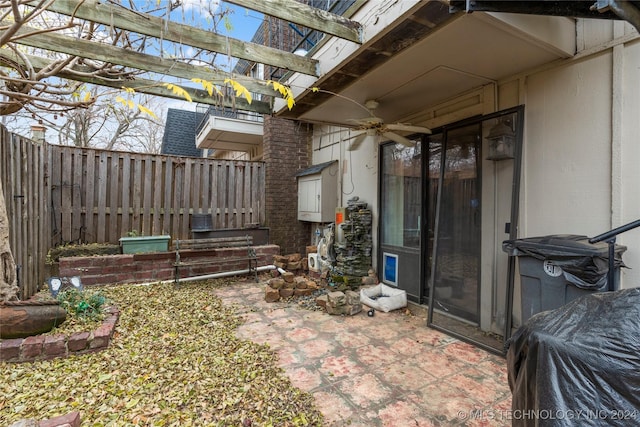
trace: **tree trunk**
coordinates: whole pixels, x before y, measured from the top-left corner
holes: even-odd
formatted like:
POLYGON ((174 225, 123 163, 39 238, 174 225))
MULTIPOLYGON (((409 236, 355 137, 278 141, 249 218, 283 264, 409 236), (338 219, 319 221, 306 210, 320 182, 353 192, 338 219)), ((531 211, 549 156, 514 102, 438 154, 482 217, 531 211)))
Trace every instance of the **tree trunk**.
POLYGON ((6 207, 2 183, 0 180, 0 302, 18 300, 18 291, 16 273, 16 267, 14 259, 11 252, 9 237, 9 222, 6 207))

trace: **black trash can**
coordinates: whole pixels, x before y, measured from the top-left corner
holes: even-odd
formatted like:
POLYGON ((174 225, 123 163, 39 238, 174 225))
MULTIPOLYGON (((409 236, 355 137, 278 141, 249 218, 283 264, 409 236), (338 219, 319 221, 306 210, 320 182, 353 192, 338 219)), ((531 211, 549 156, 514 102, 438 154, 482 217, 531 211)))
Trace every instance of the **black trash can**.
MULTIPOLYGON (((517 256, 521 282, 521 304, 523 325, 533 314, 558 308, 573 300, 590 293, 609 291, 609 285, 607 279, 609 268, 608 244, 604 242, 590 244, 588 236, 574 235, 550 235, 503 241, 503 250, 511 256, 517 256)), ((611 289, 618 289, 620 268, 624 266, 621 255, 627 248, 621 245, 615 245, 614 273, 615 281, 611 289)))

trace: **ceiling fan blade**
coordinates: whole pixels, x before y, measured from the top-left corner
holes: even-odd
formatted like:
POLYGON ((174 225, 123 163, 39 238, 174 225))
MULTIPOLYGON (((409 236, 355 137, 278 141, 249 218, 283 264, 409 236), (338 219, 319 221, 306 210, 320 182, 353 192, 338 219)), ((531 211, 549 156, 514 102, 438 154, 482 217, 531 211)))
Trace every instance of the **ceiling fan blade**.
POLYGON ((369 130, 360 130, 362 131, 357 131, 351 134, 349 137, 342 139, 342 141, 348 141, 356 138, 362 135, 366 135, 369 134, 369 130))
POLYGON ((354 123, 359 126, 369 128, 379 126, 383 124, 383 120, 380 118, 374 116, 370 116, 372 117, 368 117, 359 119, 348 119, 348 121, 354 123))
POLYGON ((353 139, 353 140, 347 149, 347 151, 353 151, 357 149, 361 144, 367 136, 367 132, 362 132, 355 136, 347 139, 353 139))
POLYGON ((409 132, 420 133, 431 134, 432 132, 430 129, 425 127, 408 125, 400 123, 394 124, 387 124, 385 127, 390 130, 401 131, 405 131, 409 132))
POLYGON ((408 147, 412 147, 415 145, 414 142, 408 139, 393 132, 383 132, 382 135, 383 136, 388 139, 400 144, 408 147))

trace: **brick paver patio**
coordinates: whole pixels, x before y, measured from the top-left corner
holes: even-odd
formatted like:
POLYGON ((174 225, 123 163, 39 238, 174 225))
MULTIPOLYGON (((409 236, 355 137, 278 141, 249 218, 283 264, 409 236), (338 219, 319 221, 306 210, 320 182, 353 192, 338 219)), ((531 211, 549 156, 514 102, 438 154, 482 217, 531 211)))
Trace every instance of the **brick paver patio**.
POLYGON ((218 289, 216 293, 226 304, 237 304, 246 321, 238 330, 238 335, 242 338, 269 345, 278 355, 280 364, 295 386, 314 394, 318 408, 324 413, 327 426, 405 427, 416 426, 508 426, 511 396, 507 381, 506 364, 504 359, 427 327, 425 318, 398 310, 388 313, 378 312, 371 318, 365 312, 349 317, 329 315, 323 312, 304 309, 293 303, 265 303, 264 298, 264 284, 240 282, 227 288, 218 289))

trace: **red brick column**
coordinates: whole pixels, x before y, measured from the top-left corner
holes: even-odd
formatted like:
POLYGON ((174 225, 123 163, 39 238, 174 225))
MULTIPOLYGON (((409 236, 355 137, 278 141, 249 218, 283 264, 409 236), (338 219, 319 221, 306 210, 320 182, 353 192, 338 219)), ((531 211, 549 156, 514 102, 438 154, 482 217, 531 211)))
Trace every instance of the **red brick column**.
POLYGON ((298 202, 296 173, 310 166, 311 158, 310 148, 311 134, 311 127, 296 121, 267 116, 265 115, 263 144, 266 179, 265 187, 266 193, 266 226, 270 228, 270 243, 280 246, 282 254, 303 253, 310 240, 311 224, 297 220, 297 210, 298 202))

